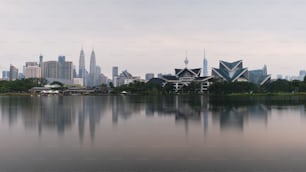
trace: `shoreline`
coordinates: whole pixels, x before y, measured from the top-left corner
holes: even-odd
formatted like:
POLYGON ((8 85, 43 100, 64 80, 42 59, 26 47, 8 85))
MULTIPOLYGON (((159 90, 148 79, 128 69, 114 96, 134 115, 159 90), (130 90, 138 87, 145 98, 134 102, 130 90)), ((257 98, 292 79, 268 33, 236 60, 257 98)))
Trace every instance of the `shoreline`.
MULTIPOLYGON (((95 94, 77 95, 66 95, 58 94, 58 96, 116 96, 120 95, 127 96, 199 96, 218 97, 280 97, 285 96, 289 97, 294 96, 305 96, 306 98, 306 92, 290 93, 281 92, 279 93, 251 93, 253 94, 247 93, 242 93, 222 94, 174 94, 164 95, 138 94, 103 94, 99 93, 95 94)), ((36 96, 40 95, 41 96, 40 94, 22 93, 11 92, 9 93, 0 93, 0 96, 36 96)))

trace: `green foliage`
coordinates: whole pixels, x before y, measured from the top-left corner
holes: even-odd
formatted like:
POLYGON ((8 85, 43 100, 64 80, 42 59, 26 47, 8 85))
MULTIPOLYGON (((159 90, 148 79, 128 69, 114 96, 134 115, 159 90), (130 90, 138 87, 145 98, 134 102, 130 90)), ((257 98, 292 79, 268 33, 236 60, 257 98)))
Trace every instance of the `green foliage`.
POLYGON ((105 84, 101 84, 100 88, 100 92, 106 94, 104 93, 108 93, 108 86, 105 84))
POLYGON ((28 90, 34 87, 39 87, 45 84, 46 82, 46 80, 45 79, 35 78, 29 78, 27 79, 18 80, 12 81, 0 81, 0 93, 17 92, 28 92, 28 90))
POLYGON ((150 84, 143 82, 136 81, 127 85, 123 85, 118 87, 113 88, 112 93, 118 94, 122 92, 123 91, 125 91, 131 94, 139 94, 154 95, 163 94, 164 92, 163 88, 160 86, 152 83, 150 84))
POLYGON ((260 88, 256 85, 252 83, 248 82, 214 82, 209 88, 209 92, 213 94, 224 94, 241 93, 251 93, 260 92, 260 88))

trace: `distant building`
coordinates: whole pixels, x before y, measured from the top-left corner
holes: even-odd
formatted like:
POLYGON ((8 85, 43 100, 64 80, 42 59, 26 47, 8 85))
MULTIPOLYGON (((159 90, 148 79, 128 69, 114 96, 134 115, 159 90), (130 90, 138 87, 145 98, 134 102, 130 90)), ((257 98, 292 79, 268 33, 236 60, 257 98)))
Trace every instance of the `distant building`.
POLYGON ((59 56, 58 59, 58 78, 61 79, 68 80, 72 80, 73 78, 73 66, 72 62, 69 62, 65 60, 65 56, 59 56))
POLYGON ((42 67, 43 61, 43 55, 40 55, 39 58, 39 67, 42 67))
POLYGON ((153 83, 161 85, 163 88, 167 85, 171 85, 173 89, 171 89, 175 92, 178 92, 188 85, 193 82, 200 83, 200 87, 198 91, 203 92, 208 91, 208 88, 211 82, 213 77, 209 76, 203 77, 199 76, 201 75, 201 68, 199 68, 191 69, 187 68, 188 60, 186 57, 185 62, 186 67, 182 69, 175 69, 175 75, 162 75, 158 77, 160 78, 154 78, 149 81, 149 83, 153 83))
POLYGON ((83 85, 84 81, 83 83, 83 78, 73 78, 73 83, 74 85, 78 85, 82 87, 85 85, 83 85))
POLYGON ((230 82, 241 81, 251 82, 258 85, 263 85, 267 83, 271 80, 271 75, 267 75, 267 69, 266 64, 262 69, 254 70, 250 70, 249 72, 248 68, 244 68, 243 65, 242 60, 238 60, 240 61, 230 62, 220 61, 219 68, 213 68, 212 71, 212 76, 221 80, 230 82))
POLYGON ((10 71, 2 71, 2 80, 9 80, 10 78, 10 71))
POLYGON ((154 78, 154 73, 146 73, 145 76, 145 80, 148 81, 153 78, 154 78))
POLYGON ((250 70, 249 73, 249 82, 252 82, 253 83, 261 86, 271 81, 271 75, 268 75, 267 73, 267 69, 266 65, 262 68, 264 69, 250 70))
POLYGON ((58 59, 59 64, 60 63, 63 63, 67 60, 65 60, 65 56, 59 56, 58 59))
POLYGON ((304 80, 304 78, 306 75, 306 71, 304 70, 300 70, 299 73, 299 80, 304 80))
POLYGON ((83 50, 82 48, 80 52, 79 63, 79 78, 82 78, 83 80, 83 86, 87 85, 86 84, 86 75, 85 60, 85 55, 83 50))
POLYGON ((10 65, 9 80, 12 81, 19 79, 18 78, 18 68, 14 67, 16 66, 10 65))
POLYGON ((158 73, 157 78, 162 78, 163 74, 162 73, 158 73))
POLYGON ((76 78, 78 78, 77 71, 76 72, 76 67, 77 66, 73 65, 73 76, 71 77, 76 78))
POLYGON ((220 61, 219 66, 219 68, 212 68, 212 75, 213 77, 218 78, 222 80, 231 82, 240 81, 248 81, 248 70, 247 68, 243 68, 243 65, 242 60, 238 60, 240 61, 230 62, 220 61))
POLYGON ((41 67, 38 66, 40 65, 36 62, 26 62, 25 66, 23 68, 23 74, 25 78, 41 78, 41 67))
POLYGON ((45 78, 59 78, 59 63, 56 61, 47 61, 43 63, 42 70, 42 77, 45 78))
POLYGON ((22 73, 18 73, 18 79, 20 80, 25 78, 25 75, 22 73))
POLYGON ((283 79, 283 76, 280 74, 278 74, 277 77, 277 79, 283 79))
POLYGON ((107 84, 109 83, 108 79, 109 80, 107 77, 106 75, 105 77, 105 75, 101 73, 99 76, 100 84, 107 84))
POLYGON ((134 76, 131 74, 126 70, 125 70, 121 72, 117 79, 118 83, 117 87, 118 86, 124 85, 138 81, 143 82, 139 76, 134 76))
POLYGON ((118 85, 118 66, 113 66, 112 69, 112 82, 114 87, 117 87, 118 85))
POLYGON ((205 51, 204 49, 204 53, 203 66, 203 76, 208 76, 208 59, 207 61, 205 51))
POLYGON ((90 69, 89 73, 88 86, 92 87, 95 86, 96 74, 96 59, 94 50, 92 50, 90 58, 90 69))

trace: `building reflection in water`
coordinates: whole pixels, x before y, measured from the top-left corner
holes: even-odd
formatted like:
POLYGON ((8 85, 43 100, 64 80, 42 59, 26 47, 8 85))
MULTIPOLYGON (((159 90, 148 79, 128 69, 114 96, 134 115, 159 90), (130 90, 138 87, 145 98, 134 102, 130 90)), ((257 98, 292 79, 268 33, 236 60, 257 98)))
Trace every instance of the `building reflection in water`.
POLYGON ((268 125, 268 118, 271 111, 290 106, 292 110, 296 110, 301 112, 301 116, 305 119, 305 105, 288 101, 281 104, 268 100, 252 100, 240 101, 221 99, 213 99, 206 96, 150 96, 146 97, 140 96, 102 96, 98 97, 92 96, 63 96, 51 96, 49 97, 0 97, 1 120, 7 122, 11 128, 18 124, 22 123, 26 129, 34 129, 38 131, 38 135, 44 137, 44 131, 48 130, 57 132, 59 136, 63 136, 67 130, 71 130, 74 126, 78 128, 79 138, 80 143, 83 143, 85 137, 89 137, 92 142, 95 138, 97 127, 101 122, 102 117, 107 116, 109 117, 106 122, 111 122, 113 127, 120 125, 120 122, 134 117, 136 118, 142 115, 148 120, 165 116, 172 118, 177 126, 182 126, 187 134, 190 132, 191 126, 199 126, 203 127, 204 136, 217 126, 222 130, 231 130, 242 131, 249 121, 262 123, 268 125))

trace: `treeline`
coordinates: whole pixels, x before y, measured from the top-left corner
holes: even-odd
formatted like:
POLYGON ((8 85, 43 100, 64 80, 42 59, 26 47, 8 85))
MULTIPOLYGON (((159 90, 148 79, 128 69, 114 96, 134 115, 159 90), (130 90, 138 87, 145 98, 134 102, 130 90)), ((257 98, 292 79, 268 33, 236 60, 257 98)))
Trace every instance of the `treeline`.
MULTIPOLYGON (((167 84, 163 87, 157 84, 152 83, 148 83, 136 81, 136 82, 131 83, 126 85, 124 85, 117 87, 112 87, 112 89, 111 93, 116 94, 123 93, 121 92, 125 91, 131 94, 135 94, 152 95, 161 95, 176 94, 172 84, 167 84)), ((196 94, 200 93, 201 85, 199 82, 192 82, 187 86, 183 86, 179 93, 184 94, 196 94)))
POLYGON ((17 80, 13 81, 8 81, 4 80, 0 81, 0 93, 16 92, 20 93, 24 92, 28 92, 29 90, 30 89, 34 87, 39 87, 44 85, 47 83, 45 79, 32 78, 28 78, 28 79, 17 80))
MULTIPOLYGON (((222 95, 240 93, 249 93, 247 94, 256 93, 289 93, 306 92, 306 77, 303 81, 295 80, 291 81, 279 79, 271 82, 263 86, 259 86, 255 84, 248 82, 215 82, 211 84, 209 88, 208 93, 214 95, 220 94, 222 95)), ((135 82, 117 87, 115 87, 111 84, 108 85, 102 84, 99 90, 102 93, 108 93, 119 94, 123 92, 126 92, 130 94, 155 95, 177 94, 171 84, 167 84, 163 87, 157 84, 153 83, 138 82, 135 82)), ((30 88, 44 86, 48 82, 44 79, 30 78, 26 79, 11 81, 0 81, 0 93, 16 92, 17 93, 28 92, 30 88)), ((179 94, 199 94, 201 89, 201 84, 197 82, 192 82, 187 86, 182 87, 179 94)))
POLYGON ((131 94, 139 94, 150 95, 154 95, 170 93, 172 88, 166 87, 168 86, 162 87, 160 85, 151 83, 151 84, 143 82, 135 81, 135 82, 117 87, 113 87, 111 83, 110 85, 112 94, 119 94, 125 91, 131 94))

